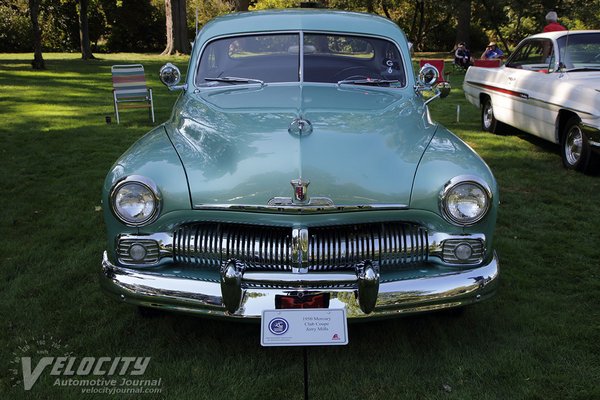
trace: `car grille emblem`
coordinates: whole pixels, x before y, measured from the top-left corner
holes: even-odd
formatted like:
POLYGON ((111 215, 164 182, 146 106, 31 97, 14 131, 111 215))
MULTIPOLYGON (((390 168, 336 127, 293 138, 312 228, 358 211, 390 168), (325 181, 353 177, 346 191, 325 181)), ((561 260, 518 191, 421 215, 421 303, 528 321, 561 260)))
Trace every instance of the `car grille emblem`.
POLYGON ((293 197, 293 203, 297 203, 302 204, 306 203, 308 200, 308 186, 310 183, 310 181, 301 179, 290 180, 292 181, 290 182, 293 187, 294 192, 293 197))

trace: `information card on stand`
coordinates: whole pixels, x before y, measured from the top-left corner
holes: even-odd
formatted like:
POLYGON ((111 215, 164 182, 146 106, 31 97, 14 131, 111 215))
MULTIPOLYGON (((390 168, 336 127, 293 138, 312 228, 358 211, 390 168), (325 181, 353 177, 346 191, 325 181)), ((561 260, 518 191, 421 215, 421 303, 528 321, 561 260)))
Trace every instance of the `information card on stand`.
POLYGON ((261 327, 261 346, 315 346, 344 345, 348 344, 347 318, 345 309, 323 309, 307 308, 305 309, 288 309, 264 310, 262 314, 261 327))

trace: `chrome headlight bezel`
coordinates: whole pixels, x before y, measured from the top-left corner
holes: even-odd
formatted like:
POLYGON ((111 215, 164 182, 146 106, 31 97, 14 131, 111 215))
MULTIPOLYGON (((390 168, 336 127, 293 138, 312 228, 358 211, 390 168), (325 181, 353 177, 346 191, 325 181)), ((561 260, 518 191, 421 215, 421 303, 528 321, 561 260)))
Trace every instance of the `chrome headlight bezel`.
POLYGON ((132 175, 120 180, 113 186, 109 196, 112 214, 121 222, 128 226, 137 227, 147 225, 155 221, 159 216, 162 205, 162 200, 160 192, 156 184, 150 179, 143 176, 132 175), (136 187, 142 191, 147 191, 144 194, 151 196, 152 202, 152 208, 143 218, 137 219, 127 215, 117 203, 120 191, 126 188, 136 187))
POLYGON ((445 184, 440 194, 440 199, 439 206, 442 216, 449 222, 454 225, 461 226, 471 226, 482 220, 486 216, 492 205, 493 196, 490 186, 482 179, 476 176, 466 175, 462 175, 453 178, 445 184), (478 214, 470 217, 458 217, 450 208, 450 203, 451 195, 464 186, 470 186, 475 189, 479 189, 484 198, 485 203, 478 214))

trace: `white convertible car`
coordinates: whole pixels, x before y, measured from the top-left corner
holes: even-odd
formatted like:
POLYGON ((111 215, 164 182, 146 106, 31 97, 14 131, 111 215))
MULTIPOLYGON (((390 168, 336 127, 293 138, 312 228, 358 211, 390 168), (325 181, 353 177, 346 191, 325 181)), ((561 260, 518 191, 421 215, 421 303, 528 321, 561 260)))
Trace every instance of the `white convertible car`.
POLYGON ((467 99, 481 109, 482 130, 494 133, 501 131, 504 123, 549 141, 560 144, 562 160, 566 168, 586 172, 595 172, 598 168, 600 154, 600 31, 560 31, 533 35, 523 40, 503 66, 496 68, 470 67, 465 75, 464 90, 467 99))

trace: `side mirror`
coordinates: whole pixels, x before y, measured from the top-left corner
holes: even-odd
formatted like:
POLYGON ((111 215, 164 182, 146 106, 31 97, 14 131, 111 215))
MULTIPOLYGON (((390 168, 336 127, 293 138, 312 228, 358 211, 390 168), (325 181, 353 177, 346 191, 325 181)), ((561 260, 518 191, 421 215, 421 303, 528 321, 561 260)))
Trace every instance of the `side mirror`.
POLYGON ((429 64, 425 64, 421 69, 419 73, 419 84, 425 86, 431 87, 437 80, 439 76, 439 71, 433 65, 429 64))
POLYGON ((437 81, 440 75, 438 69, 434 66, 428 63, 423 66, 419 72, 417 83, 415 86, 415 90, 418 94, 424 91, 433 91, 434 95, 425 101, 425 105, 426 105, 438 97, 443 98, 447 97, 451 90, 451 86, 449 82, 445 81, 441 81, 436 84, 437 81))
POLYGON ((168 90, 174 90, 185 89, 185 85, 181 85, 177 86, 181 79, 181 75, 180 71, 177 66, 170 63, 167 63, 160 68, 159 73, 159 77, 162 83, 170 89, 168 90))

